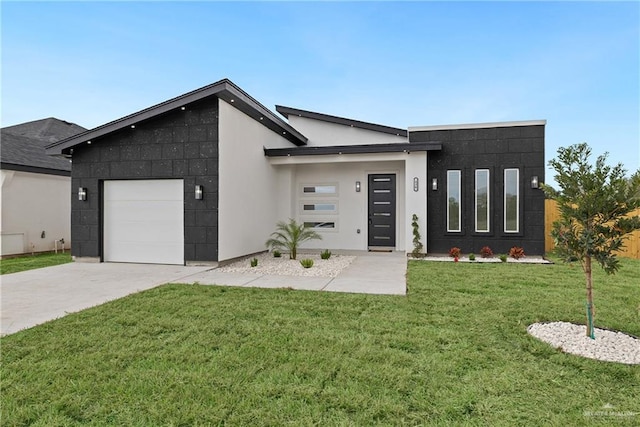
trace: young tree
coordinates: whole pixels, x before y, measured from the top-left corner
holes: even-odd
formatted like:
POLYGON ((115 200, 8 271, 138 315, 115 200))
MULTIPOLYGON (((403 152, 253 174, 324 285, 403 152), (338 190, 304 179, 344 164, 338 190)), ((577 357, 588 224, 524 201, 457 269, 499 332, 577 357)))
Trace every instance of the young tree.
POLYGON ((281 221, 277 223, 276 230, 272 233, 270 238, 266 242, 266 246, 275 249, 279 249, 288 250, 290 259, 296 259, 297 255, 297 250, 300 244, 306 241, 314 239, 321 239, 323 237, 313 230, 304 226, 304 224, 298 224, 294 219, 290 219, 288 223, 281 221))
POLYGON ((581 262, 586 281, 587 307, 587 336, 595 339, 593 323, 594 317, 592 269, 592 261, 595 260, 607 274, 614 274, 620 266, 615 252, 622 248, 627 234, 640 228, 640 217, 627 215, 640 207, 640 169, 627 179, 622 163, 612 167, 606 164, 608 153, 598 156, 594 166, 589 161, 591 149, 585 142, 557 150, 559 155, 548 163, 557 172, 555 177, 559 191, 547 185, 542 185, 547 197, 556 201, 561 218, 553 224, 551 235, 554 239, 558 255, 566 261, 577 260, 581 262))

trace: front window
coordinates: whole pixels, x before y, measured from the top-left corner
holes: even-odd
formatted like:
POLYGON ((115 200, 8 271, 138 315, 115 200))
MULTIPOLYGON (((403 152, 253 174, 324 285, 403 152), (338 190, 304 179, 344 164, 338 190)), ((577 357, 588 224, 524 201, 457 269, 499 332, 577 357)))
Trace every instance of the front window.
POLYGON ((447 173, 447 232, 461 232, 461 171, 457 170, 449 170, 447 173))
POLYGON ((338 183, 321 183, 323 182, 313 183, 303 184, 299 187, 298 200, 298 209, 299 218, 303 223, 305 227, 313 228, 319 231, 337 231, 338 227, 339 211, 338 209, 339 189, 338 183))
POLYGON ((507 233, 515 233, 519 232, 519 169, 505 169, 504 174, 504 231, 507 233))
POLYGON ((303 194, 318 194, 333 195, 337 194, 337 185, 309 185, 303 187, 303 194))
POLYGON ((489 174, 489 170, 485 169, 478 169, 475 174, 475 232, 490 232, 490 211, 489 174))
POLYGON ((322 202, 319 203, 303 202, 302 206, 304 213, 312 212, 316 212, 337 213, 337 203, 333 202, 322 203, 322 202))
POLYGON ((304 227, 308 228, 323 229, 334 229, 337 227, 336 226, 335 222, 331 221, 305 221, 304 223, 304 227))

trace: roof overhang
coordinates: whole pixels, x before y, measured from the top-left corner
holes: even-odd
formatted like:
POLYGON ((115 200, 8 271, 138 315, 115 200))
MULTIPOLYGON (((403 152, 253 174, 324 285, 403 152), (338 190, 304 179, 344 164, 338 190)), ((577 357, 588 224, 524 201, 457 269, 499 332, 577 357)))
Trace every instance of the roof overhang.
POLYGON ((0 165, 0 169, 5 170, 10 170, 14 171, 41 174, 62 176, 69 177, 71 176, 71 170, 64 170, 49 168, 25 165, 15 164, 2 162, 0 165))
POLYGON ((407 137, 407 130, 393 127, 360 121, 346 118, 298 109, 277 105, 275 110, 288 119, 290 115, 318 120, 367 130, 385 133, 393 135, 407 137))
POLYGON ((225 101, 299 147, 306 144, 307 138, 228 79, 224 79, 210 85, 195 90, 116 120, 66 139, 51 144, 46 147, 46 152, 51 155, 66 154, 70 148, 90 140, 98 138, 119 130, 136 125, 142 122, 171 111, 186 108, 190 104, 212 96, 216 97, 225 101))
POLYGON ((442 125, 409 127, 409 132, 431 131, 444 130, 474 129, 491 128, 508 127, 531 126, 546 125, 546 120, 530 120, 526 121, 515 121, 497 122, 481 123, 459 124, 442 125))
POLYGON ((310 146, 286 148, 273 148, 275 149, 264 148, 265 156, 270 157, 295 156, 332 155, 338 154, 342 155, 357 154, 388 153, 395 153, 406 152, 406 153, 422 151, 437 151, 442 149, 442 143, 427 142, 429 143, 420 142, 422 143, 399 143, 358 145, 338 146, 310 146))

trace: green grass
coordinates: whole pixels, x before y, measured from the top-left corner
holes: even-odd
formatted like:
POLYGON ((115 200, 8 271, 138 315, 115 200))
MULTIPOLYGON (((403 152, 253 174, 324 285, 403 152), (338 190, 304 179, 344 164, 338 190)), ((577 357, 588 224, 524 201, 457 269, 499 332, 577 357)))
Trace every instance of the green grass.
POLYGON ((0 260, 0 274, 7 274, 34 269, 52 266, 71 262, 71 256, 69 252, 64 253, 44 253, 32 255, 28 255, 0 260))
MULTIPOLYGON (((579 266, 409 262, 407 297, 186 285, 165 285, 2 338, 2 368, 1 389, 2 425, 150 425, 441 425, 639 425, 640 415, 617 416, 640 411, 640 367, 591 360, 565 354, 527 335, 526 327, 533 322, 561 320, 584 323, 584 297, 582 273, 579 266), (600 412, 601 416, 585 416, 585 412, 600 412)), ((614 277, 595 272, 597 325, 640 335, 640 261, 624 260, 621 271, 614 277)))

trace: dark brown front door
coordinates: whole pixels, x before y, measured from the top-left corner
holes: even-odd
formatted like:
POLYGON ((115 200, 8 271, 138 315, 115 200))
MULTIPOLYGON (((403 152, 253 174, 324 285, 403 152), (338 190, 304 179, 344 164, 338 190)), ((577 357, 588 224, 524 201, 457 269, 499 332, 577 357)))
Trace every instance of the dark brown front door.
POLYGON ((370 174, 368 181, 368 246, 376 248, 383 247, 394 249, 396 244, 395 238, 396 232, 396 174, 370 174))

